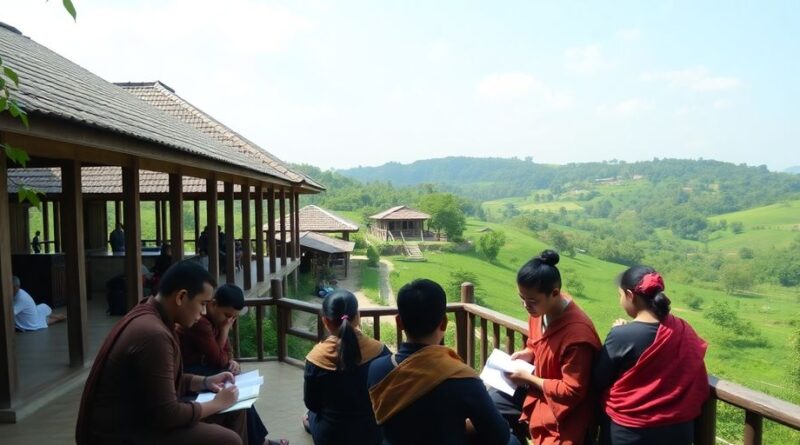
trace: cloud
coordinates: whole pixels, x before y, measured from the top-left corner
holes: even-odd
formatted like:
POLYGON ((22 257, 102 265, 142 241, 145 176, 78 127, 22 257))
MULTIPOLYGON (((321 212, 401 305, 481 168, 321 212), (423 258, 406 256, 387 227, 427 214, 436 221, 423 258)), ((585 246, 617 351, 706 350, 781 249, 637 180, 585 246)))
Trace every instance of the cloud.
POLYGON ((594 75, 607 70, 613 67, 613 63, 606 59, 599 44, 593 44, 586 46, 569 48, 564 51, 565 69, 568 71, 584 75, 594 75))
POLYGON ((630 99, 624 100, 612 105, 602 105, 597 108, 597 113, 604 116, 621 117, 636 115, 649 110, 653 108, 652 104, 640 98, 632 98, 630 99))
POLYGON ((657 72, 644 74, 641 80, 648 81, 663 81, 675 86, 701 92, 720 91, 738 88, 743 84, 738 78, 730 76, 721 76, 713 75, 709 69, 701 66, 681 70, 657 72))
POLYGON ((476 94, 479 99, 490 102, 507 102, 530 96, 534 96, 554 108, 562 109, 570 107, 573 103, 572 98, 568 93, 557 91, 547 86, 530 73, 515 71, 513 72, 497 73, 486 76, 477 84, 476 94))
POLYGON ((641 29, 637 28, 627 28, 618 30, 615 34, 617 39, 625 41, 633 41, 638 39, 641 35, 641 29))

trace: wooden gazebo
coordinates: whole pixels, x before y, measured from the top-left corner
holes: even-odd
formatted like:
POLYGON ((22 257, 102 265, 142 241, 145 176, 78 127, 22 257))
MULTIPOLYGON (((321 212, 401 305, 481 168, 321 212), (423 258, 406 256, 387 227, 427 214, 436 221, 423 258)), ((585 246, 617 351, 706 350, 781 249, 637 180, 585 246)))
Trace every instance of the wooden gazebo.
POLYGON ((374 221, 370 224, 370 233, 382 240, 393 241, 402 239, 423 241, 433 235, 425 231, 425 223, 431 216, 425 213, 406 206, 396 206, 378 214, 370 216, 370 220, 374 221))
POLYGON ((23 170, 0 155, 0 353, 0 421, 15 421, 32 401, 39 403, 50 390, 83 370, 95 352, 89 340, 90 325, 87 282, 87 252, 104 249, 108 234, 104 216, 108 201, 115 202, 115 220, 124 222, 126 250, 118 256, 126 279, 128 306, 134 306, 142 295, 141 265, 142 261, 140 201, 155 200, 159 241, 170 241, 175 260, 184 258, 184 200, 195 201, 195 232, 198 225, 198 202, 206 201, 206 225, 214 228, 222 218, 227 252, 234 252, 234 233, 239 231, 246 260, 242 272, 236 273, 233 255, 227 255, 225 264, 219 264, 217 230, 209 230, 208 270, 222 281, 240 283, 251 301, 285 290, 288 276, 297 272, 299 245, 276 247, 274 233, 299 234, 299 195, 324 190, 319 184, 287 168, 278 159, 189 104, 160 83, 113 85, 25 36, 12 27, 0 23, 0 51, 4 64, 16 70, 21 84, 12 93, 31 119, 29 129, 6 113, 0 114, 0 142, 24 149, 32 158, 23 170), (44 233, 54 232, 53 248, 43 255, 61 256, 68 351, 63 371, 47 375, 22 369, 13 320, 12 257, 28 255, 28 224, 26 204, 19 204, 13 192, 19 183, 36 185, 37 181, 49 181, 42 206, 44 233), (262 230, 255 230, 255 252, 251 252, 251 216, 257 228, 278 218, 280 225, 269 224, 266 240, 262 230), (234 203, 241 200, 242 227, 234 228, 234 203), (224 201, 224 218, 218 217, 217 201, 224 201), (32 374, 46 376, 40 381, 32 381, 32 374))

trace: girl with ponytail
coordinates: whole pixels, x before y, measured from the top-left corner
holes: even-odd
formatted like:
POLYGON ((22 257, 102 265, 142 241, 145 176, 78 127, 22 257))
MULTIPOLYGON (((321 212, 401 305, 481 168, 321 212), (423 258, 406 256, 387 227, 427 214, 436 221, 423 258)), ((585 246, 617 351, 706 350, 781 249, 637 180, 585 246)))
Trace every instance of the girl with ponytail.
POLYGON ((322 321, 330 335, 323 341, 317 344, 306 357, 304 395, 305 404, 309 410, 308 423, 315 445, 362 444, 367 445, 380 444, 383 439, 375 422, 366 382, 369 365, 373 359, 389 354, 389 350, 381 343, 362 334, 359 327, 358 301, 351 292, 344 290, 334 290, 323 299, 321 313, 322 321))
POLYGON ((518 290, 522 303, 529 315, 529 337, 524 349, 512 355, 512 359, 521 359, 535 364, 534 374, 519 371, 509 374, 509 378, 527 389, 521 412, 521 420, 529 422, 529 432, 534 445, 580 445, 585 443, 593 422, 597 401, 590 396, 592 361, 600 347, 600 341, 592 322, 573 299, 561 290, 561 276, 557 266, 560 257, 556 251, 546 250, 526 263, 519 271, 517 277, 518 290))
POLYGON ((670 314, 670 299, 666 296, 664 280, 652 267, 636 266, 628 269, 619 278, 619 304, 634 321, 617 320, 608 335, 595 365, 593 379, 595 387, 602 395, 602 406, 605 413, 601 437, 601 444, 624 445, 644 444, 653 445, 690 445, 693 440, 693 423, 709 393, 704 357, 707 345, 685 321, 670 314))

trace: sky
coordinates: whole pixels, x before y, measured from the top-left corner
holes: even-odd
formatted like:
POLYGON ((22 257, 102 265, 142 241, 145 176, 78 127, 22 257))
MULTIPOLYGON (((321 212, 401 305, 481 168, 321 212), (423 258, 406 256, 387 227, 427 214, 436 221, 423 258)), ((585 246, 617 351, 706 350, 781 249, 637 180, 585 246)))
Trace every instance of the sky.
POLYGON ((301 0, 282 2, 254 0, 73 0, 79 14, 74 22, 57 0, 0 0, 0 20, 15 26, 25 34, 109 81, 162 81, 181 96, 285 161, 337 169, 451 156, 532 157, 535 162, 552 163, 663 158, 700 158, 767 166, 774 171, 800 164, 800 1, 686 1, 399 1, 301 0))

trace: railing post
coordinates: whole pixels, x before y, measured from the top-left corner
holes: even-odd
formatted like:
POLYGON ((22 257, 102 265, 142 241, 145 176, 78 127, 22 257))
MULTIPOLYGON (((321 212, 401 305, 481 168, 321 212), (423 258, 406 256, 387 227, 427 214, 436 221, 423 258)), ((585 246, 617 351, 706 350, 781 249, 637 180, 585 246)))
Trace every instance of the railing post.
POLYGON ((373 319, 373 335, 374 339, 380 341, 381 337, 380 324, 380 316, 374 316, 373 319))
POLYGON ((256 337, 257 357, 259 361, 264 361, 264 343, 263 330, 264 308, 261 304, 256 307, 256 337))
POLYGON ((480 364, 482 368, 487 361, 488 355, 488 321, 484 318, 480 318, 480 364))
POLYGON ((273 299, 276 301, 277 317, 277 355, 279 361, 285 361, 287 354, 287 333, 289 326, 287 314, 288 310, 283 308, 279 303, 279 302, 283 297, 282 279, 271 279, 271 290, 273 299))
POLYGON ((763 416, 748 410, 745 414, 744 441, 744 445, 762 445, 763 425, 763 416))
POLYGON ((510 328, 506 328, 506 343, 507 351, 506 351, 509 355, 514 353, 515 347, 515 332, 514 330, 510 328))
POLYGON ((703 405, 701 413, 699 417, 695 419, 694 432, 694 445, 714 445, 716 442, 716 398, 712 393, 703 405))
MULTIPOLYGON (((465 329, 466 336, 465 341, 466 351, 466 355, 462 355, 462 357, 470 367, 475 367, 475 315, 465 311, 466 318, 465 319, 466 324, 465 329)), ((474 284, 467 282, 461 284, 461 302, 465 304, 474 304, 474 284)))

